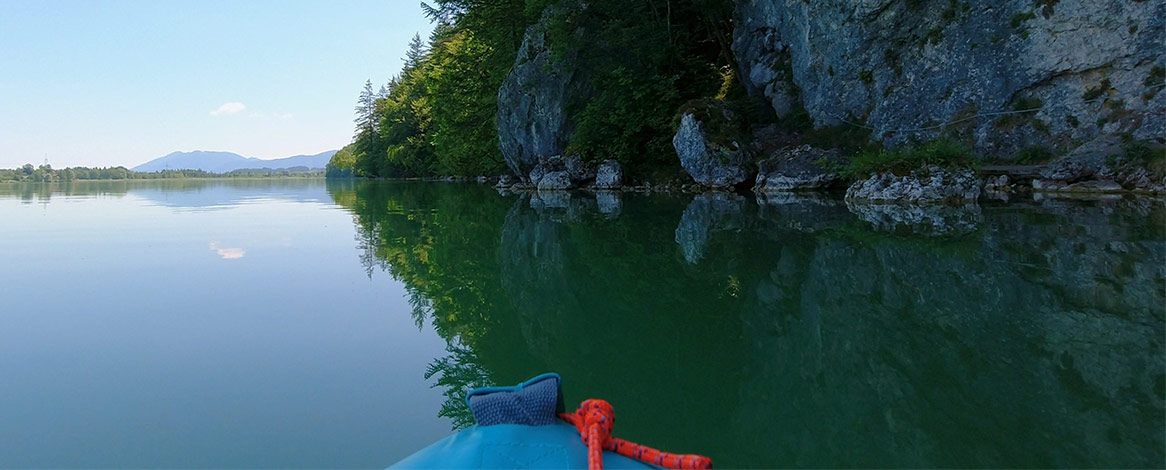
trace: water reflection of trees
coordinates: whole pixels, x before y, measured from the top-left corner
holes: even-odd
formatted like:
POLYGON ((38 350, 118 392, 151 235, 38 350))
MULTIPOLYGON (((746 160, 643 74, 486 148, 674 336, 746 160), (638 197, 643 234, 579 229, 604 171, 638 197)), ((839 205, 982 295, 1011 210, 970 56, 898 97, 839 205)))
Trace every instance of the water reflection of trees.
POLYGON ((187 208, 236 205, 247 198, 268 197, 299 201, 314 201, 327 196, 323 191, 321 179, 299 178, 271 178, 257 179, 233 178, 229 179, 153 179, 131 180, 79 180, 49 183, 0 183, 0 198, 18 198, 25 202, 48 202, 54 197, 99 196, 121 197, 130 193, 164 206, 187 208))
POLYGON ((121 197, 129 191, 129 185, 124 181, 74 181, 63 183, 0 183, 0 198, 16 198, 26 203, 36 202, 49 202, 53 196, 82 196, 95 195, 121 197))
POLYGON ((366 270, 387 272, 406 284, 415 321, 429 322, 448 343, 448 355, 434 360, 425 377, 445 389, 447 401, 439 412, 461 426, 471 421, 461 399, 466 389, 492 383, 513 383, 549 369, 563 373, 569 403, 596 395, 610 399, 620 412, 619 434, 677 450, 706 452, 730 467, 843 466, 1142 466, 1162 461, 1166 379, 1163 354, 1166 219, 1161 204, 1136 201, 1015 205, 934 216, 879 208, 878 218, 827 198, 765 198, 755 201, 733 195, 671 196, 560 194, 499 196, 477 185, 381 183, 330 184, 333 200, 353 211, 366 270), (955 231, 937 231, 939 216, 965 224, 955 231), (913 234, 908 223, 916 218, 929 224, 913 234))
POLYGON ((404 283, 414 319, 419 326, 428 321, 446 342, 449 356, 434 360, 426 374, 426 379, 436 378, 436 385, 445 389, 446 400, 438 415, 452 419, 456 428, 472 424, 472 418, 462 399, 471 388, 493 384, 490 372, 478 364, 475 351, 480 339, 492 327, 492 313, 508 308, 504 296, 499 295, 498 264, 498 242, 501 224, 510 202, 482 186, 402 183, 380 183, 330 180, 327 189, 336 203, 352 211, 358 228, 356 240, 361 262, 369 276, 380 270, 404 283))

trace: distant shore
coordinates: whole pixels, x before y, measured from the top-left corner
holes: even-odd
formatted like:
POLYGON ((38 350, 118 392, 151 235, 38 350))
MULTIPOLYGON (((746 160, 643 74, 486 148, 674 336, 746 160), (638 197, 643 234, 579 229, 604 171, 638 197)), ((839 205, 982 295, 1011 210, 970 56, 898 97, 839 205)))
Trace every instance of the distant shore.
POLYGON ((48 165, 34 167, 29 163, 20 168, 14 169, 0 169, 0 183, 12 182, 19 183, 66 183, 76 181, 160 180, 165 179, 227 179, 250 178, 321 178, 325 176, 324 170, 244 169, 223 173, 216 173, 199 170, 167 170, 155 172, 136 172, 120 166, 95 168, 83 167, 72 167, 61 169, 54 169, 48 165))

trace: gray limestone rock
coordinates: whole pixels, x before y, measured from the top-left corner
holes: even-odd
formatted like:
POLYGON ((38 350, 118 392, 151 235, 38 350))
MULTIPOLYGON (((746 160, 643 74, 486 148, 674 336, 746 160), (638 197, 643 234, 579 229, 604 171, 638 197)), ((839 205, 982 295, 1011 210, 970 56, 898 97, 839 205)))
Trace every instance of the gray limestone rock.
POLYGON ((550 191, 571 189, 573 185, 572 181, 567 171, 553 171, 545 174, 537 183, 537 189, 540 191, 550 191))
POLYGON ((1062 191, 1075 192, 1084 192, 1088 193, 1092 192, 1107 193, 1119 192, 1123 190, 1122 186, 1114 181, 1104 180, 1091 180, 1089 181, 1083 181, 1071 184, 1061 189, 1062 191))
POLYGON ((510 175, 503 175, 499 177, 497 182, 495 186, 498 188, 509 188, 513 186, 516 182, 514 177, 510 175))
POLYGON ((1010 185, 1010 178, 1006 175, 997 175, 999 176, 987 178, 985 181, 985 188, 996 189, 1005 188, 1010 185))
POLYGON ((565 110, 570 100, 581 99, 588 94, 588 78, 584 72, 576 68, 575 50, 567 50, 565 57, 553 60, 550 46, 545 33, 546 23, 556 11, 551 7, 543 15, 542 20, 528 28, 518 51, 512 71, 502 85, 498 93, 497 121, 500 149, 509 168, 517 175, 524 176, 543 158, 561 154, 575 126, 565 110))
POLYGON ((1166 1, 1129 1, 1063 0, 1052 2, 1001 0, 970 2, 867 0, 815 1, 793 0, 741 0, 736 3, 733 49, 745 87, 752 96, 769 103, 780 117, 801 103, 817 127, 861 123, 872 129, 872 138, 893 146, 912 139, 929 140, 951 131, 972 141, 978 153, 1007 157, 1028 146, 1045 145, 1059 152, 1071 150, 1073 141, 1086 141, 1100 135, 1128 134, 1138 139, 1166 136, 1166 95, 1154 73, 1166 65, 1166 1), (1016 110, 1024 112, 971 119, 976 114, 1016 110), (935 124, 956 121, 945 129, 935 124))
POLYGON ((893 202, 906 203, 951 203, 977 200, 983 184, 971 169, 946 169, 936 166, 929 166, 902 176, 887 172, 874 175, 865 180, 857 181, 847 189, 846 196, 847 201, 893 202))
POLYGON ((1032 183, 1033 189, 1037 191, 1059 191, 1068 185, 1058 180, 1034 179, 1032 183))
POLYGON ((598 168, 595 175, 595 187, 599 189, 617 189, 623 186, 623 176, 621 167, 616 160, 609 159, 604 161, 598 168))
POLYGON ((544 166, 536 164, 530 171, 528 176, 528 180, 529 184, 533 186, 537 186, 543 177, 548 173, 546 168, 544 166))
POLYGON ((572 181, 579 184, 592 180, 596 177, 596 170, 593 166, 586 163, 581 157, 572 155, 563 160, 564 169, 567 171, 572 181))
MULTIPOLYGON (((1128 157, 1123 146, 1122 140, 1116 136, 1102 136, 1082 145, 1066 156, 1051 163, 1039 172, 1039 178, 1033 181, 1033 188, 1039 191, 1090 192, 1116 192, 1124 190, 1132 190, 1146 192, 1160 192, 1166 185, 1166 176, 1157 176, 1146 167, 1148 162, 1128 157)), ((1146 147, 1146 151, 1161 153, 1162 149, 1146 147)))
POLYGON ((752 165, 750 155, 737 143, 722 144, 709 139, 705 129, 693 114, 683 114, 677 133, 672 141, 683 168, 697 183, 714 188, 730 187, 746 181, 752 175, 752 165))
POLYGON ((807 145, 797 147, 787 148, 778 151, 770 158, 758 163, 758 173, 753 191, 760 193, 827 189, 841 181, 835 169, 843 163, 837 150, 823 150, 807 145))
POLYGON ((1086 192, 1120 192, 1124 189, 1121 184, 1107 180, 1096 180, 1080 181, 1075 183, 1069 184, 1054 180, 1032 180, 1032 189, 1040 191, 1086 192))

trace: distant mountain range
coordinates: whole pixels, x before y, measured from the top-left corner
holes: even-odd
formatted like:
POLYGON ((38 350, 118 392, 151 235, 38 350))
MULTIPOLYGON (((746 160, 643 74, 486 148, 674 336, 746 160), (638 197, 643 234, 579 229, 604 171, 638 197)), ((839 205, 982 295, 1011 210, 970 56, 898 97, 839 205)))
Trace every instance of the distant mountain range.
POLYGON ((200 151, 186 152, 174 152, 167 155, 137 166, 130 170, 137 172, 155 172, 167 170, 201 170, 213 173, 225 173, 236 170, 245 169, 286 169, 296 167, 306 167, 310 169, 323 169, 337 150, 332 150, 313 155, 299 155, 283 158, 267 160, 256 158, 250 158, 229 152, 200 151))

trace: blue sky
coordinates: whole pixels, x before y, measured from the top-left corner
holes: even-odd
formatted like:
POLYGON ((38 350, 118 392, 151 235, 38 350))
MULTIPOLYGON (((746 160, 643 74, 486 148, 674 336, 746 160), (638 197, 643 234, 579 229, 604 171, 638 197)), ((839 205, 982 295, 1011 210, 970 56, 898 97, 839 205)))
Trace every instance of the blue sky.
POLYGON ((46 156, 52 166, 133 166, 175 151, 208 150, 232 151, 249 157, 274 158, 332 150, 349 143, 353 132, 353 107, 366 78, 378 87, 399 71, 408 42, 416 32, 426 38, 433 27, 422 14, 417 0, 221 1, 150 0, 110 1, 0 0, 0 168, 13 168, 26 163, 41 164, 46 156))

